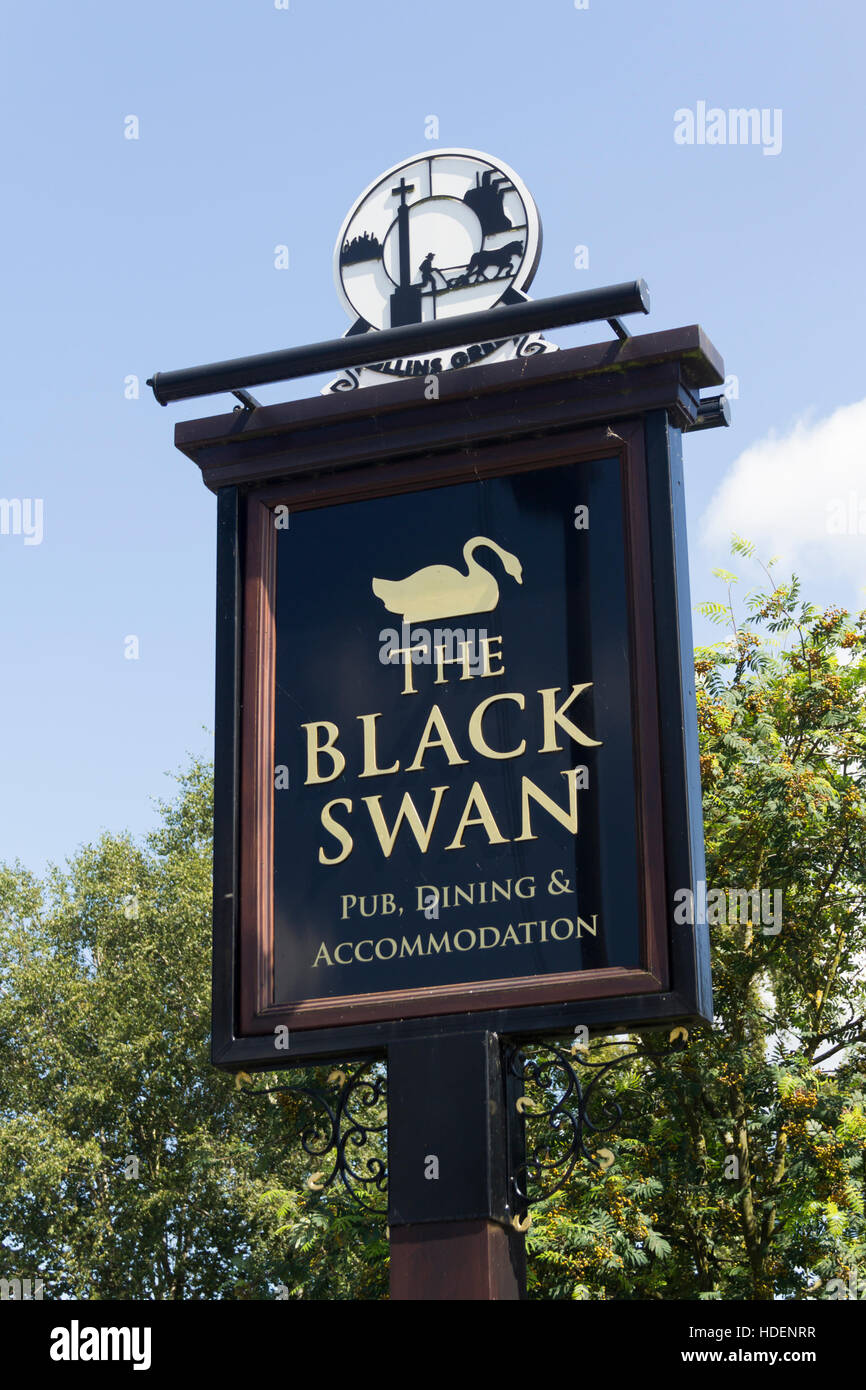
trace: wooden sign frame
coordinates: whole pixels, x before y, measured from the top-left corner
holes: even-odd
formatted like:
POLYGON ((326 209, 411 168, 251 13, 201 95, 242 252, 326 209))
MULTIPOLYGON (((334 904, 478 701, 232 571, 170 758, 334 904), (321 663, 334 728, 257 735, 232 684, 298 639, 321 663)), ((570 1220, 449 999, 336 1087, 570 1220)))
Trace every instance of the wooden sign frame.
POLYGON ((706 927, 673 924, 673 894, 703 877, 703 853, 680 439, 697 417, 697 388, 724 381, 723 365, 698 328, 691 328, 458 373, 442 381, 442 400, 428 402, 415 381, 178 425, 177 444, 199 464, 219 499, 218 549, 213 1061, 225 1067, 276 1067, 337 1057, 380 1054, 395 1040, 476 1027, 515 1037, 560 1036, 582 1023, 595 1032, 709 1018, 711 1008, 706 927), (294 512, 615 456, 621 471, 628 600, 642 926, 642 968, 614 968, 296 1002, 290 1009, 273 1003, 272 913, 276 528, 272 509, 283 504, 294 512))

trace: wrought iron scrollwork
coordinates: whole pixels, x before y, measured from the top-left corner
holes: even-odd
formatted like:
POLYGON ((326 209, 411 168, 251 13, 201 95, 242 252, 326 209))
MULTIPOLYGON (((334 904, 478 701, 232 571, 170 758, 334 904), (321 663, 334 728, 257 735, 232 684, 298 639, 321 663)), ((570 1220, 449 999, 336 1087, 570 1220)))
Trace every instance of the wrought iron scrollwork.
POLYGON ((295 1084, 248 1088, 244 1093, 247 1097, 276 1096, 282 1093, 306 1097, 320 1111, 316 1121, 302 1129, 298 1137, 303 1150, 317 1164, 326 1159, 326 1165, 312 1173, 307 1184, 311 1191, 325 1191, 341 1184, 356 1206, 371 1215, 382 1216, 387 1213, 387 1163, 381 1155, 388 1121, 378 1107, 385 1104, 387 1088, 386 1074, 382 1062, 370 1061, 350 1073, 338 1070, 330 1074, 329 1081, 339 1080, 339 1088, 334 1096, 311 1085, 295 1084))
MULTIPOLYGON (((673 1029, 669 1046, 660 1049, 632 1039, 622 1047, 608 1039, 600 1040, 601 1054, 576 1044, 569 1053, 564 1046, 540 1044, 525 1048, 509 1042, 504 1045, 511 1172, 510 1206, 520 1230, 529 1208, 563 1188, 582 1159, 603 1173, 615 1159, 602 1142, 623 1120, 622 1105, 602 1087, 615 1071, 640 1058, 655 1067, 687 1046, 686 1029, 673 1029)), ((245 1088, 246 1098, 291 1094, 307 1098, 317 1109, 317 1119, 300 1130, 298 1141, 315 1166, 307 1184, 311 1190, 323 1192, 341 1185, 355 1206, 375 1218, 387 1215, 388 1172, 385 1154, 387 1079, 382 1061, 368 1061, 351 1072, 333 1071, 328 1079, 340 1083, 335 1095, 304 1083, 245 1088)))
POLYGON ((529 357, 548 352, 550 346, 542 339, 532 334, 524 334, 517 340, 516 349, 516 356, 520 358, 529 357))
POLYGON ((358 389, 360 384, 360 379, 359 370, 354 368, 346 368, 341 376, 335 379, 328 388, 330 393, 342 393, 358 389))
POLYGON ((513 1163, 511 1177, 513 1206, 520 1219, 529 1207, 552 1196, 567 1183, 579 1161, 584 1160, 603 1173, 614 1161, 612 1153, 597 1142, 615 1130, 624 1117, 619 1101, 602 1091, 602 1082, 616 1070, 640 1057, 655 1065, 688 1045, 685 1030, 673 1030, 670 1046, 658 1051, 634 1041, 609 1056, 611 1044, 607 1039, 602 1056, 594 1058, 588 1048, 575 1045, 570 1052, 562 1047, 546 1044, 533 1048, 531 1056, 516 1045, 506 1044, 505 1063, 512 1090, 523 1088, 526 1093, 509 1106, 509 1122, 512 1132, 521 1131, 511 1145, 512 1153, 524 1153, 526 1157, 513 1163))

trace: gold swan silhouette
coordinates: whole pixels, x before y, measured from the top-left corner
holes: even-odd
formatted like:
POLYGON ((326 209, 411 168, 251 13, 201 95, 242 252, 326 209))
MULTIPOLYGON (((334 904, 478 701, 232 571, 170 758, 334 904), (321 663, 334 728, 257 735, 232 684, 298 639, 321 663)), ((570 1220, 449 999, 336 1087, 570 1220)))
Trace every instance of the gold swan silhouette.
POLYGON ((433 564, 397 581, 374 578, 372 584, 373 592, 390 612, 401 614, 407 623, 435 620, 494 610, 499 600, 499 587, 495 578, 474 559, 473 551, 480 546, 489 547, 499 556, 507 573, 522 585, 522 567, 518 558, 486 537, 477 536, 467 541, 462 550, 468 573, 464 575, 454 567, 433 564))

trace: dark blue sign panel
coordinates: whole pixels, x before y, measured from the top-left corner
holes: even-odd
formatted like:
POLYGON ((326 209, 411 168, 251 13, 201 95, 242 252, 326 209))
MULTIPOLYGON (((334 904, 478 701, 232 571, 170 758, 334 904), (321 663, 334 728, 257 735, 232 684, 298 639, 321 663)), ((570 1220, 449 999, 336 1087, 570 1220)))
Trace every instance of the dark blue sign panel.
POLYGON ((524 980, 545 981, 608 970, 638 971, 642 966, 640 832, 623 477, 619 456, 276 516, 273 874, 273 1006, 291 1008, 299 1002, 524 980))
POLYGON ((393 1042, 470 1029, 517 1039, 690 1022, 712 1016, 706 927, 675 920, 676 895, 705 877, 680 434, 697 420, 696 390, 722 374, 699 328, 648 337, 642 346, 602 344, 479 369, 472 383, 456 374, 430 399, 423 381, 339 393, 182 427, 186 444, 219 494, 214 922, 214 1061, 229 1067, 260 1067, 381 1053, 393 1042))

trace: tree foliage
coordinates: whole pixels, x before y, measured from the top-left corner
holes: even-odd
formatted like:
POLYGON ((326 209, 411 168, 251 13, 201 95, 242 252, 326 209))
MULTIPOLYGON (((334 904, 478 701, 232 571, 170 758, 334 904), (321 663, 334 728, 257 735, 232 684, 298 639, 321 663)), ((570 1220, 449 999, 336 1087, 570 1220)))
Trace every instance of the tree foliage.
MULTIPOLYGON (((615 1164, 602 1177, 580 1168, 568 1190, 543 1207, 530 1236, 536 1297, 765 1299, 827 1296, 832 1281, 866 1273, 864 1194, 866 1142, 866 824, 864 800, 866 749, 866 613, 854 618, 836 607, 820 612, 801 599, 798 581, 776 582, 771 561, 761 589, 746 596, 742 616, 732 598, 737 577, 720 570, 728 600, 703 605, 703 614, 731 629, 727 639, 696 651, 708 890, 764 890, 782 895, 780 923, 727 911, 711 928, 715 1023, 695 1033, 686 1052, 657 1068, 634 1062, 626 1077, 628 1119, 615 1164)), ((735 537, 734 552, 751 559, 752 546, 735 537)))
MULTIPOLYGON (((604 1173, 582 1162, 565 1188, 537 1208, 528 1238, 530 1295, 537 1298, 794 1298, 826 1296, 829 1282, 866 1268, 864 1193, 866 1141, 866 819, 864 813, 866 618, 804 603, 796 579, 777 583, 770 562, 765 584, 736 610, 736 576, 720 570, 727 598, 704 606, 704 615, 731 629, 726 639, 696 652, 708 887, 781 893, 780 928, 736 912, 711 926, 716 1019, 673 1058, 627 1061, 612 1086, 625 1120, 608 1142, 616 1160, 604 1173)), ((0 1277, 42 1277, 47 1297, 162 1299, 231 1298, 375 1299, 387 1296, 387 1243, 383 1221, 357 1214, 337 1191, 315 1192, 307 1185, 314 1163, 297 1141, 319 1118, 302 1094, 253 1095, 264 1083, 238 1085, 208 1062, 212 781, 209 767, 193 763, 145 844, 107 834, 39 882, 19 865, 0 870, 0 1277)), ((592 1048, 607 1058, 626 1043, 602 1038, 592 1048)), ((751 546, 735 539, 739 556, 751 559, 751 546)), ((309 1079, 328 1088, 327 1070, 309 1079)))
POLYGON ((382 1294, 386 1249, 382 1225, 359 1220, 337 1196, 322 1198, 307 1187, 311 1164, 294 1137, 317 1119, 302 1097, 284 1095, 281 1103, 247 1095, 210 1064, 211 769, 195 763, 182 778, 177 800, 164 806, 162 824, 141 849, 126 838, 106 835, 40 884, 20 868, 0 871, 0 1277, 43 1277, 46 1297, 170 1299, 294 1297, 361 1298, 382 1294))

